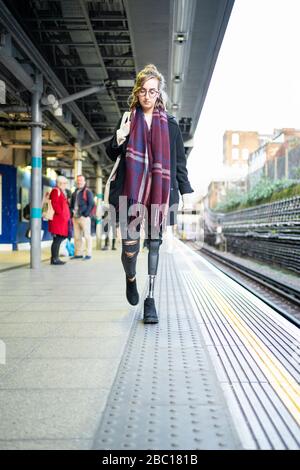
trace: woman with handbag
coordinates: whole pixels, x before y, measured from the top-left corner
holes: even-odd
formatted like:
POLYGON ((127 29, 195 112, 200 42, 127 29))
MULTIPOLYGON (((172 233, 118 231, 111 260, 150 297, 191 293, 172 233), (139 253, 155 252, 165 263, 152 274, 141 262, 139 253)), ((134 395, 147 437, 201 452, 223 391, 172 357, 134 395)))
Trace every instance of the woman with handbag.
POLYGON ((114 175, 110 182, 110 195, 109 202, 116 207, 122 236, 122 252, 121 259, 126 275, 126 294, 128 302, 132 305, 138 304, 139 298, 136 281, 136 263, 140 245, 140 235, 141 223, 145 224, 149 252, 148 259, 149 289, 148 294, 144 302, 144 323, 157 323, 158 319, 154 297, 154 283, 157 272, 159 256, 159 248, 162 241, 162 234, 166 224, 175 225, 179 198, 178 189, 182 195, 194 192, 188 180, 184 147, 179 126, 174 117, 166 113, 166 105, 165 82, 164 78, 154 65, 150 64, 138 73, 130 98, 130 113, 125 113, 120 121, 112 138, 107 144, 106 149, 108 156, 114 161, 119 161, 117 168, 114 168, 114 175))
POLYGON ((53 234, 53 241, 51 247, 51 265, 62 265, 66 263, 59 259, 59 250, 61 243, 64 239, 68 237, 69 223, 70 215, 70 211, 67 198, 66 190, 67 180, 64 176, 59 175, 56 182, 57 186, 53 188, 49 196, 54 212, 53 218, 48 222, 48 228, 49 232, 53 234))

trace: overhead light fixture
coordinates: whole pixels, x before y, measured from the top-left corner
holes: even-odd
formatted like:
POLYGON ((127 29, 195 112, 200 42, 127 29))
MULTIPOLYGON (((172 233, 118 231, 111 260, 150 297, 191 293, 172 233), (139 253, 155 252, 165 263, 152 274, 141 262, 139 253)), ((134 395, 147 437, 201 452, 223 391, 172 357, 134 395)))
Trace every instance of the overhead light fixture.
POLYGON ((175 75, 173 79, 173 82, 176 83, 181 83, 182 79, 181 79, 180 75, 175 75))
POLYGON ((54 111, 54 115, 57 117, 62 117, 63 115, 62 106, 59 106, 55 108, 54 111))
POLYGON ((188 64, 190 52, 192 30, 194 22, 197 3, 197 0, 174 0, 174 9, 172 31, 171 56, 171 74, 168 85, 169 85, 169 94, 170 103, 174 103, 174 114, 177 109, 181 109, 183 86, 184 79, 188 72, 188 64))
POLYGON ((53 156, 48 156, 47 158, 46 156, 47 161, 53 161, 57 160, 57 157, 53 156))
POLYGON ((177 33, 175 37, 175 42, 176 42, 180 44, 181 44, 187 40, 186 35, 185 33, 177 33))
POLYGON ((130 88, 134 86, 134 80, 132 79, 118 79, 120 80, 116 80, 118 88, 119 87, 126 87, 130 88))
POLYGON ((174 110, 178 110, 179 109, 179 105, 175 103, 172 104, 172 109, 174 110))
POLYGON ((47 97, 47 99, 48 103, 52 105, 53 106, 55 106, 58 101, 55 95, 51 94, 50 93, 47 97))
POLYGON ((62 105, 54 94, 48 94, 47 96, 43 96, 41 100, 42 104, 43 104, 46 106, 51 106, 53 111, 53 114, 57 117, 61 117, 63 116, 62 105))
POLYGON ((41 100, 42 104, 47 105, 45 106, 50 105, 54 107, 54 108, 59 106, 58 101, 55 95, 53 94, 48 94, 47 96, 43 96, 41 100))

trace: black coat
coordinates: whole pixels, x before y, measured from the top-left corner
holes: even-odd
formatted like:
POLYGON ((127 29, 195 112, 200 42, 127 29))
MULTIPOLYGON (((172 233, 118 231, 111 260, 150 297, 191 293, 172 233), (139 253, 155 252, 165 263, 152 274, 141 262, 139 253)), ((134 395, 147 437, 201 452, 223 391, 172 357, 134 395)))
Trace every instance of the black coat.
MULTIPOLYGON (((174 217, 171 217, 168 223, 173 226, 176 222, 176 214, 179 201, 179 194, 193 193, 193 190, 188 179, 186 164, 186 158, 182 136, 178 123, 172 115, 167 114, 169 131, 170 151, 170 158, 171 178, 170 191, 169 206, 172 206, 177 209, 174 211, 174 217)), ((110 191, 110 199, 114 200, 114 194, 119 195, 123 187, 125 174, 126 150, 129 138, 129 135, 121 146, 118 146, 116 136, 116 132, 119 128, 122 120, 120 119, 112 137, 110 141, 107 142, 106 149, 107 154, 112 161, 115 161, 121 153, 121 158, 116 178, 111 182, 110 191)))

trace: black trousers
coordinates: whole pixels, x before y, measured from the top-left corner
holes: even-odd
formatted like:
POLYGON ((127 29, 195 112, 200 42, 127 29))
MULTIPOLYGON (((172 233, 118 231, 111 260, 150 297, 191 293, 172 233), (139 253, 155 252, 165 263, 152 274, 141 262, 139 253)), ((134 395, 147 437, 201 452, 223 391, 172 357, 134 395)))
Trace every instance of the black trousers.
POLYGON ((103 228, 103 232, 105 235, 105 246, 108 246, 109 244, 109 239, 110 233, 111 231, 113 241, 116 240, 117 234, 117 223, 114 222, 109 219, 105 219, 107 220, 104 220, 103 228))
POLYGON ((57 259, 59 256, 59 250, 61 242, 67 237, 59 235, 54 234, 53 237, 53 241, 51 247, 51 258, 53 259, 57 259))
MULTIPOLYGON (((122 240, 122 250, 121 259, 125 273, 128 278, 134 278, 136 274, 136 268, 137 258, 140 248, 140 224, 136 224, 134 231, 128 230, 128 225, 120 224, 122 240)), ((155 275, 157 272, 159 257, 159 248, 162 242, 162 232, 160 231, 158 235, 154 236, 151 232, 151 227, 148 226, 147 238, 146 245, 149 251, 148 258, 148 274, 155 275)))

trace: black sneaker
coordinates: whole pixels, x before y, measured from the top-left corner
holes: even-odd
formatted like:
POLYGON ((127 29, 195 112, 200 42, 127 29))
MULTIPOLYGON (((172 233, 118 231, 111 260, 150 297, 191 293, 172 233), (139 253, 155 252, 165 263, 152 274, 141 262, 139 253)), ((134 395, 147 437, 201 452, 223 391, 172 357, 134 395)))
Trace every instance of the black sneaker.
POLYGON ((158 318, 155 305, 154 298, 147 297, 144 302, 144 316, 143 320, 145 324, 154 324, 159 322, 158 318))
POLYGON ((126 295, 128 302, 132 305, 137 305, 139 302, 139 294, 137 288, 136 279, 133 281, 129 281, 126 275, 126 295))
POLYGON ((82 259, 83 257, 83 255, 76 255, 70 258, 73 260, 76 259, 82 259))
POLYGON ((63 265, 67 263, 63 261, 58 258, 54 259, 56 258, 52 258, 51 261, 51 263, 49 264, 54 265, 63 265))

